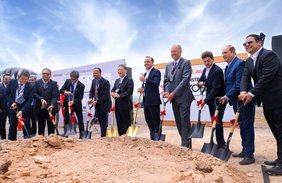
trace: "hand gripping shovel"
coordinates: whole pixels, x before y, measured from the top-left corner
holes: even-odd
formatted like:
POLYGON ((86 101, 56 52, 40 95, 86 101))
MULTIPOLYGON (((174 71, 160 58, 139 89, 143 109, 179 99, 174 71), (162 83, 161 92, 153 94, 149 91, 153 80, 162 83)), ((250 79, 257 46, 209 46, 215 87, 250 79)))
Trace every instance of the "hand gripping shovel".
POLYGON ((140 100, 142 93, 139 93, 139 95, 137 101, 134 105, 134 113, 133 120, 133 124, 127 129, 126 136, 135 137, 138 131, 138 126, 136 126, 136 122, 138 111, 140 105, 138 104, 140 104, 140 100))
POLYGON ((66 124, 64 127, 64 136, 76 135, 74 134, 76 134, 76 126, 74 121, 76 120, 74 118, 73 120, 72 113, 72 106, 70 105, 68 105, 69 117, 69 124, 66 124))
POLYGON ((201 152, 208 154, 212 154, 213 155, 217 152, 218 146, 219 145, 215 144, 213 140, 214 134, 216 127, 218 116, 219 109, 218 111, 220 104, 220 100, 219 102, 220 97, 216 97, 214 102, 216 107, 215 113, 213 117, 212 118, 213 123, 212 124, 212 128, 211 132, 210 143, 204 143, 203 148, 202 146, 201 152))
POLYGON ((23 128, 26 134, 26 137, 24 138, 31 138, 32 136, 31 137, 26 127, 24 122, 24 118, 20 117, 18 119, 18 124, 22 125, 23 128))
POLYGON ((160 113, 161 118, 159 127, 159 131, 156 133, 154 133, 154 139, 155 141, 162 140, 160 141, 165 141, 166 134, 162 134, 162 126, 164 118, 166 114, 166 105, 168 101, 166 100, 168 99, 163 97, 162 99, 163 103, 163 107, 161 112, 160 113))
POLYGON ((89 106, 88 104, 89 110, 87 114, 87 117, 86 130, 80 133, 80 137, 78 138, 83 139, 91 139, 92 134, 92 130, 91 132, 89 126, 90 126, 90 122, 92 115, 91 109, 93 106, 91 103, 89 106))
POLYGON ((106 132, 106 137, 114 137, 118 136, 118 130, 116 129, 114 129, 114 125, 115 113, 115 100, 116 99, 112 98, 112 106, 110 110, 110 111, 112 114, 112 118, 110 130, 109 128, 106 132))
POLYGON ((49 115, 51 123, 52 123, 55 129, 57 135, 60 135, 55 121, 55 116, 53 116, 51 112, 48 110, 49 115))
POLYGON ((238 120, 240 115, 240 111, 243 105, 244 104, 240 101, 238 101, 237 104, 237 111, 235 115, 235 119, 231 120, 230 122, 232 126, 231 127, 229 135, 227 141, 226 145, 223 149, 222 146, 215 155, 215 157, 216 157, 224 161, 228 161, 230 157, 233 152, 231 151, 230 151, 229 147, 233 133, 237 124, 238 124, 238 120))
POLYGON ((200 99, 201 100, 197 101, 198 107, 198 120, 197 124, 193 124, 191 128, 189 138, 203 138, 204 130, 205 126, 206 125, 201 123, 201 110, 202 112, 201 106, 203 99, 203 94, 205 90, 205 87, 202 87, 198 90, 200 90, 200 99))

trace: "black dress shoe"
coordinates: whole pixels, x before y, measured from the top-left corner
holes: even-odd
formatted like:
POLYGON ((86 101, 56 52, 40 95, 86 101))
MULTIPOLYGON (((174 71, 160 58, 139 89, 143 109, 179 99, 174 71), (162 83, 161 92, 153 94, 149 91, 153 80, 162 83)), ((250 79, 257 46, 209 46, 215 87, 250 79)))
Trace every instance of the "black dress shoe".
POLYGON ((244 156, 243 157, 243 152, 239 152, 241 153, 236 153, 234 154, 233 152, 232 157, 236 157, 243 158, 244 156))
POLYGON ((265 166, 266 165, 275 166, 277 164, 278 160, 277 158, 276 160, 272 161, 264 161, 265 166))
POLYGON ((265 170, 265 171, 270 174, 277 175, 282 175, 282 164, 278 164, 278 163, 273 167, 265 170))
POLYGON ((255 158, 254 157, 250 158, 248 157, 246 157, 238 163, 241 165, 248 165, 254 163, 255 163, 255 158))

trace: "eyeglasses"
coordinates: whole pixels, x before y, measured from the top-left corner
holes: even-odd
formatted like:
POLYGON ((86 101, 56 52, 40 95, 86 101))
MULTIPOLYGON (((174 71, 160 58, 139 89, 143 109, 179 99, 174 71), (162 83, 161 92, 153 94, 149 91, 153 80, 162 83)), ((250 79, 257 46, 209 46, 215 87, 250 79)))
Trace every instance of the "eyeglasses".
POLYGON ((246 41, 248 42, 244 42, 243 45, 244 47, 253 43, 253 41, 246 41))
POLYGON ((50 75, 50 73, 42 73, 42 75, 50 75))

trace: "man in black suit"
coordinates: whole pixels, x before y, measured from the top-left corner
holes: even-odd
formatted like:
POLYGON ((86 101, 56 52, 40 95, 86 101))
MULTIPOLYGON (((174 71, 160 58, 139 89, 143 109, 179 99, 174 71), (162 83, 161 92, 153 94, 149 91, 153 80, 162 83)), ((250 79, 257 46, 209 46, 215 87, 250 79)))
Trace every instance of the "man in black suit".
MULTIPOLYGON (((199 88, 200 87, 206 87, 206 96, 205 98, 200 105, 200 109, 202 109, 206 103, 208 105, 211 118, 214 114, 216 109, 215 103, 214 102, 216 97, 222 97, 225 93, 226 91, 224 81, 223 72, 221 68, 214 63, 214 58, 212 52, 208 51, 202 53, 201 57, 206 67, 203 71, 198 83, 199 88)), ((223 117, 226 104, 222 105, 220 105, 219 108, 218 119, 216 127, 216 139, 219 146, 220 147, 224 147, 225 145, 223 129, 223 124, 222 119, 223 117)))
MULTIPOLYGON (((34 87, 29 83, 28 82, 30 74, 28 70, 24 69, 20 71, 18 75, 18 79, 12 79, 9 83, 6 90, 7 103, 9 108, 9 120, 10 124, 8 138, 10 140, 16 140, 17 138, 17 132, 18 118, 23 118, 25 123, 25 125, 29 133, 30 133, 30 122, 29 109, 34 96, 34 87)), ((27 134, 25 130, 24 131, 23 130, 25 139, 27 135, 27 134)))
POLYGON ((7 86, 9 82, 11 79, 11 75, 8 73, 3 75, 3 81, 4 82, 0 83, 0 131, 1 139, 6 139, 6 120, 8 115, 7 100, 5 95, 7 86))
MULTIPOLYGON (((74 70, 70 72, 70 79, 67 79, 63 85, 60 90, 60 93, 65 95, 65 99, 63 105, 65 113, 65 124, 67 124, 71 123, 70 119, 68 118, 69 114, 69 111, 68 106, 71 106, 72 110, 72 114, 74 111, 76 115, 80 133, 84 132, 84 127, 82 109, 82 100, 84 95, 85 85, 81 82, 79 80, 79 72, 75 70, 74 70)), ((55 99, 51 99, 54 100, 55 102, 55 99)), ((56 100, 57 102, 57 97, 56 100)))
POLYGON ((59 93, 57 82, 50 79, 51 77, 51 70, 45 67, 42 71, 42 79, 37 80, 35 83, 35 93, 34 97, 35 101, 35 113, 38 119, 38 134, 44 136, 45 129, 46 123, 47 122, 48 131, 48 135, 54 133, 54 125, 50 119, 49 112, 54 116, 55 116, 58 111, 57 100, 59 93))
POLYGON ((262 47, 263 39, 261 36, 255 34, 251 34, 246 37, 244 44, 243 44, 247 52, 250 53, 250 57, 246 61, 243 76, 241 82, 241 93, 239 97, 243 102, 244 100, 244 105, 252 101, 256 96, 258 105, 262 102, 263 103, 264 115, 271 130, 276 140, 277 146, 277 154, 278 158, 273 161, 265 161, 264 163, 267 165, 273 165, 273 167, 267 170, 269 173, 282 175, 282 108, 282 64, 281 60, 275 52, 267 50, 262 47), (248 92, 246 92, 247 85, 251 80, 252 77, 254 81, 254 87, 248 92))
POLYGON ((132 78, 130 78, 127 74, 127 69, 125 65, 121 64, 118 67, 118 73, 120 77, 120 78, 116 79, 116 80, 112 89, 111 92, 112 97, 115 99, 115 114, 117 122, 118 130, 120 136, 126 133, 127 130, 131 123, 130 112, 133 108, 132 101, 131 99, 133 91, 134 85, 132 78))
POLYGON ((190 82, 192 71, 192 69, 190 61, 185 59, 181 57, 182 51, 181 45, 173 45, 171 48, 171 54, 173 61, 167 64, 165 71, 164 80, 164 92, 165 90, 164 97, 168 97, 168 101, 171 101, 174 115, 178 131, 181 137, 181 145, 188 148, 192 148, 192 141, 189 137, 189 132, 191 128, 190 119, 190 109, 192 101, 195 100, 194 96, 190 88, 190 82))
MULTIPOLYGON (((29 110, 30 114, 31 128, 31 135, 35 136, 37 132, 37 118, 34 107, 34 98, 31 104, 31 106, 29 110)), ((29 78, 29 82, 34 88, 36 80, 36 76, 31 75, 29 78)))
POLYGON ((97 67, 93 69, 93 74, 94 80, 93 78, 89 94, 89 99, 88 103, 92 103, 93 106, 95 106, 95 114, 94 114, 98 119, 100 124, 101 132, 101 137, 105 137, 106 136, 106 132, 108 125, 108 114, 111 107, 110 85, 109 81, 101 76, 101 72, 102 72, 100 68, 97 67))
POLYGON ((150 132, 150 136, 151 140, 154 140, 154 135, 155 133, 159 133, 160 121, 160 105, 161 103, 159 90, 159 86, 161 78, 161 74, 159 70, 154 68, 154 60, 151 56, 146 56, 144 61, 144 65, 146 70, 145 74, 142 73, 139 79, 142 83, 143 81, 142 88, 137 89, 139 90, 137 91, 143 93, 143 99, 144 111, 145 119, 149 128, 150 132))

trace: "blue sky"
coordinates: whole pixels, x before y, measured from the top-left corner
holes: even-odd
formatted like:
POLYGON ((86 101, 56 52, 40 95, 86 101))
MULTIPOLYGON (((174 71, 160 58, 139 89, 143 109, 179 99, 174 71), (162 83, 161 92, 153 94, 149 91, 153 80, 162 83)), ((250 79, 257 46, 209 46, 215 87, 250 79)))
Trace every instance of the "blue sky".
POLYGON ((47 67, 54 70, 125 58, 128 67, 132 67, 135 74, 143 71, 143 60, 146 55, 150 55, 155 58, 155 63, 163 63, 171 60, 170 53, 171 44, 178 43, 183 46, 183 57, 188 59, 199 58, 203 51, 210 50, 216 55, 221 55, 221 50, 224 45, 231 44, 235 46, 238 52, 245 52, 242 43, 247 34, 264 32, 266 36, 265 48, 271 48, 271 36, 282 34, 282 17, 281 10, 282 0, 260 0, 256 1, 250 0, 199 0, 195 1, 189 0, 33 0, 0 0, 0 70, 9 67, 15 66, 28 68, 38 72, 47 67))

